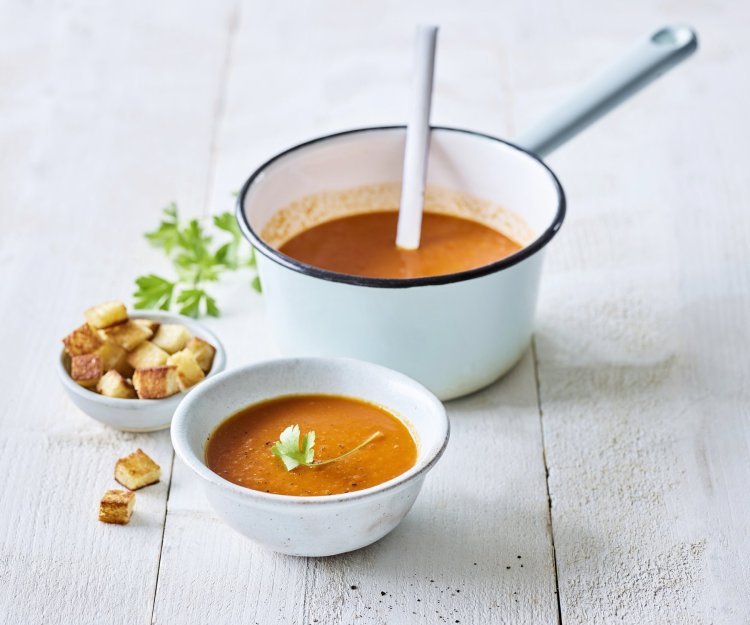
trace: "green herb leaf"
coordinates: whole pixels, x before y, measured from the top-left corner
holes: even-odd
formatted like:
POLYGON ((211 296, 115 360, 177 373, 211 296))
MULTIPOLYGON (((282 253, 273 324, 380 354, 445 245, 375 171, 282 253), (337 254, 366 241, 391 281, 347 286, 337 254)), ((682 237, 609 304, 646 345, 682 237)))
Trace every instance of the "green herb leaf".
POLYGON ((219 311, 215 299, 210 296, 205 290, 198 288, 183 289, 176 298, 176 302, 182 305, 179 310, 180 314, 192 317, 197 318, 204 313, 210 316, 219 317, 219 311))
POLYGON ((224 265, 228 267, 235 264, 235 267, 230 268, 236 268, 236 262, 232 262, 230 257, 232 253, 232 243, 226 243, 217 250, 214 255, 214 259, 217 264, 224 265))
POLYGON ((338 461, 352 454, 383 434, 379 431, 375 432, 355 447, 339 456, 322 461, 314 462, 314 454, 315 432, 311 431, 304 435, 300 445, 300 429, 298 425, 293 425, 288 427, 281 433, 280 438, 271 449, 272 453, 281 459, 287 471, 291 471, 300 466, 310 467, 323 465, 338 461))
POLYGON ((179 230, 178 242, 179 250, 173 261, 183 282, 192 282, 195 287, 202 281, 217 281, 222 268, 217 264, 214 253, 210 252, 211 237, 205 233, 197 219, 192 219, 185 228, 179 230))
POLYGON ((201 225, 197 219, 191 219, 186 227, 178 230, 177 246, 181 249, 178 255, 178 261, 181 257, 190 262, 197 264, 209 264, 212 260, 212 255, 209 251, 209 247, 211 243, 211 237, 205 234, 201 225))
POLYGON ((313 448, 315 440, 315 433, 312 431, 302 437, 302 444, 300 447, 300 430, 298 425, 288 426, 281 434, 279 441, 272 447, 271 452, 282 460, 288 472, 301 465, 308 465, 313 462, 314 452, 313 448))
POLYGON ((262 287, 259 276, 256 275, 253 279, 251 283, 251 287, 258 293, 261 294, 262 292, 262 287))
POLYGON ((214 216, 213 221, 215 226, 229 233, 237 240, 241 240, 241 232, 235 216, 231 212, 227 211, 218 215, 214 216))
POLYGON ((163 209, 164 218, 157 229, 151 232, 146 233, 145 236, 154 247, 164 249, 167 255, 171 254, 172 250, 177 246, 179 237, 178 226, 178 212, 176 204, 173 201, 170 205, 163 209))
POLYGON ((255 250, 251 245, 250 247, 250 252, 248 257, 245 263, 248 267, 256 267, 257 264, 256 259, 255 250))
POLYGON ((217 317, 221 314, 214 298, 210 297, 208 294, 204 293, 204 298, 206 309, 206 314, 213 317, 217 317))
POLYGON ((135 301, 134 305, 136 309, 154 309, 169 310, 176 284, 175 283, 154 274, 150 274, 136 279, 137 290, 133 294, 135 301))
POLYGON ((213 222, 216 227, 230 234, 232 238, 230 242, 221 247, 217 253, 217 257, 221 251, 221 258, 220 262, 231 269, 235 269, 239 267, 240 263, 240 247, 242 240, 242 236, 236 218, 229 211, 213 217, 213 222))
MULTIPOLYGON (((205 283, 218 281, 222 273, 248 267, 255 267, 255 256, 252 247, 248 246, 249 253, 245 257, 241 232, 232 213, 227 212, 214 216, 212 224, 225 240, 218 243, 218 247, 214 246, 213 238, 198 219, 192 219, 185 223, 180 223, 177 205, 173 203, 163 210, 163 218, 157 229, 144 235, 152 245, 163 250, 172 263, 177 277, 174 282, 153 274, 137 277, 136 282, 137 289, 134 294, 136 308, 157 308, 168 311, 173 303, 178 303, 180 313, 196 317, 202 315, 219 316, 219 310, 216 302, 204 289, 205 283), (181 289, 175 299, 177 288, 181 289), (227 234, 230 240, 226 241, 227 234)), ((260 283, 256 275, 251 284, 253 289, 260 293, 260 283)))

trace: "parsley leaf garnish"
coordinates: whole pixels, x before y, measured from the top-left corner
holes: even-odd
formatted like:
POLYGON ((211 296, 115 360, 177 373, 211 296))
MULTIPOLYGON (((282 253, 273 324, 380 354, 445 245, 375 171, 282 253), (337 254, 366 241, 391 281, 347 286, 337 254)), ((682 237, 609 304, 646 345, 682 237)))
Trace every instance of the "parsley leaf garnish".
MULTIPOLYGON (((175 304, 181 314, 196 317, 204 315, 218 316, 220 312, 216 301, 205 289, 206 283, 219 281, 222 273, 255 266, 254 250, 243 243, 241 232, 232 213, 227 212, 214 216, 212 222, 218 236, 225 239, 215 244, 213 234, 207 232, 199 219, 192 219, 184 223, 180 221, 178 209, 175 202, 163 209, 162 220, 156 229, 145 234, 146 239, 155 247, 162 250, 172 263, 176 278, 171 280, 153 273, 136 278, 135 309, 154 308, 168 311, 175 304)), ((250 285, 257 292, 261 293, 259 277, 255 274, 250 285)))
POLYGON ((150 274, 136 279, 136 284, 138 289, 134 295, 136 299, 135 307, 141 309, 151 309, 169 310, 171 304, 175 286, 175 283, 154 274, 150 274))
POLYGON ((304 435, 300 445, 300 429, 298 425, 288 426, 281 434, 279 441, 272 447, 271 452, 282 460, 288 472, 301 465, 309 465, 313 462, 314 454, 313 448, 315 440, 315 433, 312 431, 304 435))
POLYGON ((310 467, 323 465, 340 460, 352 454, 382 435, 380 431, 375 432, 352 449, 336 457, 321 461, 314 462, 315 431, 311 431, 300 438, 300 430, 299 425, 292 425, 283 430, 279 439, 271 449, 272 453, 281 459, 287 471, 291 471, 300 466, 310 467))

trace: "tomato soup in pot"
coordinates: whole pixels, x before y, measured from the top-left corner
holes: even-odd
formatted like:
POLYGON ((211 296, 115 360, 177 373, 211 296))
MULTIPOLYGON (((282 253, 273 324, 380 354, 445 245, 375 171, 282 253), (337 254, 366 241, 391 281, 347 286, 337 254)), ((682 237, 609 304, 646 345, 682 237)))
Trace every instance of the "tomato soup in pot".
POLYGON ((453 215, 427 212, 423 214, 420 247, 414 250, 404 250, 396 246, 398 211, 393 210, 360 213, 327 221, 302 232, 288 241, 279 248, 281 252, 295 259, 316 267, 339 273, 379 278, 409 278, 450 274, 483 266, 506 257, 521 249, 521 245, 502 233, 477 221, 453 215))
POLYGON ((258 269, 268 318, 281 353, 302 356, 345 356, 378 363, 410 375, 445 400, 458 397, 488 385, 509 370, 527 351, 534 325, 534 315, 545 249, 561 226, 565 212, 565 197, 555 175, 535 156, 501 139, 459 129, 432 127, 424 204, 423 249, 407 254, 395 247, 396 212, 400 197, 405 127, 358 129, 316 139, 287 150, 265 163, 248 179, 240 194, 237 214, 240 228, 257 250, 258 269))

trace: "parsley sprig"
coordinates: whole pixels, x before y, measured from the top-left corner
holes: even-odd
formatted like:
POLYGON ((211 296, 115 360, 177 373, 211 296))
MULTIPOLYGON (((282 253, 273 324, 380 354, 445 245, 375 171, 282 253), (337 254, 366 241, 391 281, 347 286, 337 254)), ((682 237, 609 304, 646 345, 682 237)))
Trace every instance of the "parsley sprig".
POLYGON ((312 467, 319 466, 338 461, 354 453, 371 442, 378 437, 382 435, 380 431, 375 432, 352 449, 336 457, 321 461, 314 462, 315 431, 311 431, 300 438, 300 430, 299 425, 293 425, 284 429, 279 439, 271 449, 272 453, 281 459, 287 471, 291 471, 300 466, 312 467))
MULTIPOLYGON (((176 204, 172 203, 163 210, 163 217, 158 227, 153 231, 145 234, 146 239, 155 247, 161 249, 172 262, 176 277, 172 280, 152 273, 136 278, 135 309, 152 308, 169 311, 175 303, 181 314, 196 318, 202 315, 219 316, 219 309, 215 300, 204 287, 209 283, 218 282, 223 272, 255 267, 255 257, 252 247, 243 245, 241 233, 233 215, 227 212, 214 216, 212 222, 223 239, 216 248, 213 235, 207 233, 198 219, 191 219, 185 223, 181 222, 176 204)), ((261 289, 258 276, 254 275, 251 285, 258 293, 261 289)))

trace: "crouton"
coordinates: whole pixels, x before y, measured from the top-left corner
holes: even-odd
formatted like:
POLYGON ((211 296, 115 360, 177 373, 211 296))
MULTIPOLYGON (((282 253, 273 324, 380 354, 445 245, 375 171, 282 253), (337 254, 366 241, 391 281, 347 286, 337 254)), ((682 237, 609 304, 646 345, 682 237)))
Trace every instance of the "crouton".
POLYGON ((166 364, 169 354, 149 341, 145 341, 127 355, 127 362, 135 369, 160 366, 166 364))
POLYGON ((158 399, 168 397, 177 393, 180 391, 179 380, 176 366, 161 366, 142 368, 137 368, 133 376, 133 383, 140 399, 158 399))
POLYGON ((124 525, 128 523, 132 515, 135 502, 135 493, 129 491, 119 490, 107 490, 101 500, 98 517, 101 522, 124 525))
POLYGON ((159 322, 149 319, 137 318, 139 319, 133 319, 133 322, 149 330, 155 334, 160 326, 159 322))
POLYGON ((104 374, 99 380, 96 386, 96 391, 105 396, 117 398, 132 399, 138 398, 132 385, 119 373, 113 369, 104 374))
POLYGON ((94 330, 86 323, 73 331, 63 339, 64 346, 67 353, 72 357, 95 352, 100 346, 103 343, 94 330))
POLYGON ((102 368, 105 373, 111 370, 115 370, 125 378, 131 377, 134 369, 127 361, 128 352, 117 344, 106 340, 94 353, 102 359, 102 368))
POLYGON ((125 305, 119 301, 109 301, 87 309, 84 313, 87 322, 93 329, 104 329, 124 322, 128 320, 128 314, 125 305))
POLYGON ((73 356, 71 359, 70 375, 73 380, 82 386, 89 388, 95 386, 103 374, 101 358, 94 354, 83 354, 85 355, 73 356))
POLYGON ((200 367, 206 373, 210 372, 216 350, 213 345, 197 337, 193 337, 186 343, 186 348, 193 352, 200 367))
POLYGON ((170 354, 177 352, 183 349, 188 341, 191 337, 190 333, 184 325, 176 324, 162 324, 157 331, 152 340, 152 342, 170 354))
POLYGON ((108 340, 117 344, 127 351, 131 351, 145 341, 151 338, 152 334, 151 330, 132 321, 126 321, 126 322, 110 327, 104 329, 103 334, 108 340))
POLYGON ((118 459, 115 465, 114 479, 127 488, 133 491, 157 482, 160 480, 160 466, 156 463, 144 452, 138 448, 136 451, 125 457, 118 459))
POLYGON ((181 389, 185 390, 204 379, 205 375, 198 363, 196 358, 193 352, 187 349, 184 349, 170 356, 167 360, 167 365, 172 365, 176 367, 181 389))

